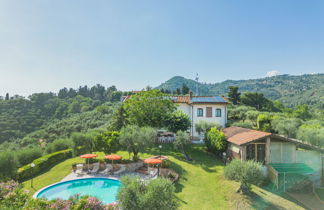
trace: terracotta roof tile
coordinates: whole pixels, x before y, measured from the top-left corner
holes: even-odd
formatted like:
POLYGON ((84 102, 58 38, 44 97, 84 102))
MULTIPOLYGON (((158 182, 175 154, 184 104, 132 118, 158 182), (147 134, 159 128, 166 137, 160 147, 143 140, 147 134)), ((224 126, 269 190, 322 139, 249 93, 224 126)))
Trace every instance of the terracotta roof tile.
POLYGON ((172 96, 172 98, 175 103, 189 103, 190 101, 190 96, 174 96, 174 100, 172 96))
POLYGON ((237 145, 240 145, 248 143, 265 137, 273 135, 271 133, 260 131, 244 128, 232 126, 233 127, 230 127, 223 129, 223 131, 228 141, 237 145))

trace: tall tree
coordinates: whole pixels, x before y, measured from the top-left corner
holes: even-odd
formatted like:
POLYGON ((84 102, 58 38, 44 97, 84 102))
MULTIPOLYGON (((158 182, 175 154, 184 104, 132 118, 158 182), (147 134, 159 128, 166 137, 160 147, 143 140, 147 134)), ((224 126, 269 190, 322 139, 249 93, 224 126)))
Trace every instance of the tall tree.
POLYGON ((246 92, 248 93, 244 93, 241 98, 241 102, 245 105, 254 107, 258 110, 262 110, 262 109, 267 107, 271 102, 266 98, 264 96, 262 93, 254 92, 246 92))
POLYGON ((58 97, 62 99, 70 97, 69 96, 69 92, 67 88, 65 86, 64 88, 59 90, 58 97))
POLYGON ((10 93, 6 93, 5 100, 9 100, 10 99, 9 94, 10 93))
POLYGON ((179 88, 176 89, 176 94, 179 95, 181 94, 181 89, 179 88))
POLYGON ((168 130, 172 132, 177 133, 177 131, 181 130, 182 131, 186 131, 190 128, 191 122, 189 116, 180 110, 178 110, 174 112, 167 118, 166 124, 168 128, 168 130))
POLYGON ((229 86, 229 90, 228 95, 230 101, 235 105, 239 103, 240 99, 241 92, 240 94, 238 91, 239 87, 235 86, 229 86))
POLYGON ((186 84, 183 84, 181 90, 182 88, 182 94, 184 95, 189 94, 190 89, 189 88, 186 84))

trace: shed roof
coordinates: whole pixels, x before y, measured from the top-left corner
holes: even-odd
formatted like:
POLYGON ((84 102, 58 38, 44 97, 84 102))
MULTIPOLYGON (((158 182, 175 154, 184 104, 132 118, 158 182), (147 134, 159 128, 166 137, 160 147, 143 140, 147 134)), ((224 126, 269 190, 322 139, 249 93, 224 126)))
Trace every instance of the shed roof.
POLYGON ((223 129, 223 131, 228 141, 237 145, 241 145, 258 140, 272 135, 271 133, 260 131, 244 128, 233 126, 231 127, 230 127, 223 129))
POLYGON ((273 167, 278 173, 288 173, 305 174, 311 174, 315 172, 313 169, 306 164, 304 163, 270 163, 269 165, 273 167))

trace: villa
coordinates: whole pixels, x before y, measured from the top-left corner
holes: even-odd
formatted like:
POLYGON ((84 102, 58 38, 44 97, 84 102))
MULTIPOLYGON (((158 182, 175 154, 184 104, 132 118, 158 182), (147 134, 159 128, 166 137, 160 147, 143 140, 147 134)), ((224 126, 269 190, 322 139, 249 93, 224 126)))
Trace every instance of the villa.
MULTIPOLYGON (((200 121, 210 122, 219 124, 223 129, 227 122, 227 112, 228 114, 227 106, 229 103, 225 97, 217 96, 193 96, 193 92, 190 92, 189 95, 181 96, 171 96, 171 100, 177 105, 177 109, 180 110, 189 116, 191 121, 190 136, 194 139, 200 139, 201 137, 196 130, 195 125, 197 123, 200 121)), ((121 101, 124 102, 132 96, 122 96, 121 101)), ((140 91, 131 91, 134 93, 138 93, 140 91)))
POLYGON ((220 126, 224 128, 227 122, 227 106, 229 103, 224 97, 216 96, 193 96, 192 92, 187 96, 172 96, 172 101, 178 105, 177 109, 182 111, 188 115, 189 115, 191 122, 190 134, 192 138, 196 139, 201 138, 196 130, 195 124, 201 121, 211 122, 219 124, 220 126))

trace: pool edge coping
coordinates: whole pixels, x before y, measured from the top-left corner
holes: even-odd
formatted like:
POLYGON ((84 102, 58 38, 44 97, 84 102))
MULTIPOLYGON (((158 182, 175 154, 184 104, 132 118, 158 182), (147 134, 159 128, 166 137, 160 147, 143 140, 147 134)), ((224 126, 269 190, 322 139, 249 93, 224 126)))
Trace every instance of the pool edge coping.
POLYGON ((37 197, 41 191, 45 190, 45 189, 53 186, 56 185, 72 181, 76 180, 89 179, 108 179, 118 181, 119 181, 121 180, 115 177, 93 177, 81 178, 83 177, 80 178, 72 179, 64 181, 60 181, 46 186, 40 189, 33 194, 32 198, 37 199, 37 197))

